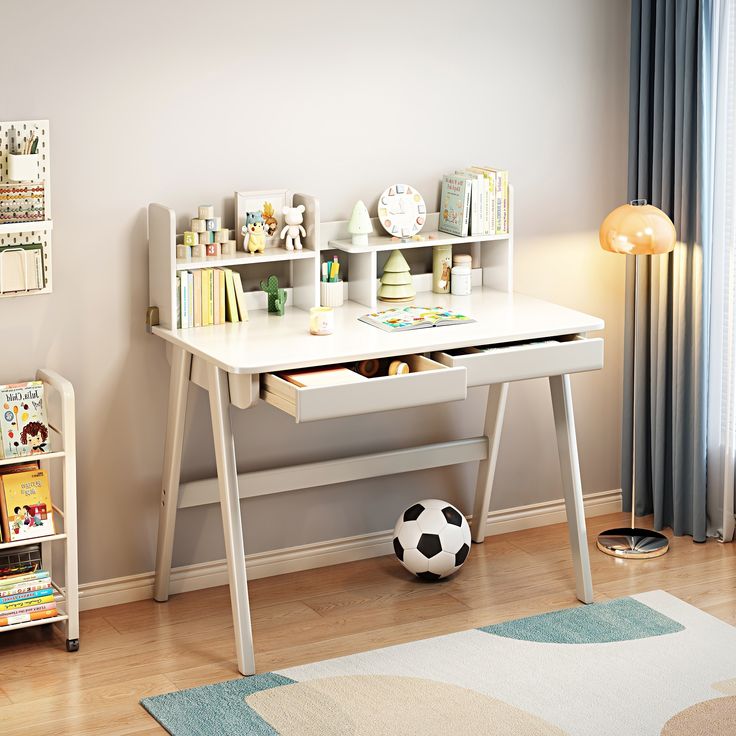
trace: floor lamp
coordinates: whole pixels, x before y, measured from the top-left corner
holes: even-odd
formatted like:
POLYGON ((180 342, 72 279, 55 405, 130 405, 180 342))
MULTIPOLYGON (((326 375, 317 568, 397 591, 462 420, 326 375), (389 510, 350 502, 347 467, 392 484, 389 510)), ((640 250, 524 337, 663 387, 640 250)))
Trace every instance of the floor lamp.
MULTIPOLYGON (((637 374, 637 316, 639 300, 639 257, 667 253, 675 249, 676 235, 674 224, 664 212, 642 200, 634 200, 613 210, 602 223, 599 236, 601 246, 605 251, 635 256, 633 331, 633 367, 634 381, 637 374)), ((636 426, 637 390, 634 384, 632 394, 632 437, 631 526, 606 530, 598 536, 597 546, 600 551, 615 557, 630 559, 643 559, 661 556, 668 551, 669 542, 666 536, 656 531, 635 527, 636 478, 636 426)))

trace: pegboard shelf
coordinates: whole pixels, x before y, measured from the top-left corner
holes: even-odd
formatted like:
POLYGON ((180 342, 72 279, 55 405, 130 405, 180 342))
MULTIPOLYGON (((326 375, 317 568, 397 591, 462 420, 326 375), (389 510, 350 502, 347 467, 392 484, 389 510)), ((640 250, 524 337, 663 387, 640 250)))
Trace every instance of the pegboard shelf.
POLYGON ((5 223, 0 223, 0 234, 18 234, 36 232, 50 232, 53 228, 53 222, 50 220, 42 221, 15 222, 5 223))
POLYGON ((52 225, 50 198, 50 151, 49 122, 45 120, 0 122, 0 298, 27 296, 52 292, 52 225))

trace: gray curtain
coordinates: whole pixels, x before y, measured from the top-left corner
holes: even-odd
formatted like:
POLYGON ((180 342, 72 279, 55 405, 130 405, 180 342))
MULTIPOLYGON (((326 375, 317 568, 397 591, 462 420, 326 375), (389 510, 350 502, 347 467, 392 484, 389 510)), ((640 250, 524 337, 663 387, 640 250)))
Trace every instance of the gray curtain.
POLYGON ((701 0, 632 0, 628 193, 630 200, 643 198, 666 212, 674 221, 679 241, 673 253, 655 257, 639 256, 639 310, 634 316, 634 257, 628 257, 622 471, 623 502, 630 504, 632 469, 632 423, 636 421, 636 515, 653 514, 655 528, 671 527, 676 535, 690 534, 696 542, 706 540, 706 395, 705 346, 703 258, 699 229, 701 164, 700 133, 702 125, 701 80, 701 0), (637 370, 634 376, 633 345, 633 318, 637 319, 637 370), (637 394, 635 418, 633 414, 633 392, 637 394))

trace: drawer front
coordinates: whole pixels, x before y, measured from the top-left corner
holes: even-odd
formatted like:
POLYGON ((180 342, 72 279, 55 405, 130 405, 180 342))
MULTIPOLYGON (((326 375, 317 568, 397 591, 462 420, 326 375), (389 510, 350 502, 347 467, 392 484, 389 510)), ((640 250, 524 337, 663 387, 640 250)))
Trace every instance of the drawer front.
POLYGON ((464 366, 467 370, 467 386, 476 386, 530 379, 539 377, 594 370, 600 369, 603 365, 603 339, 577 336, 573 339, 557 342, 541 342, 494 348, 469 348, 467 352, 453 354, 440 352, 432 355, 433 359, 445 365, 452 367, 464 366))
POLYGON ((261 399, 296 418, 296 422, 303 422, 363 414, 466 399, 466 369, 462 367, 447 367, 420 355, 401 357, 411 368, 411 373, 397 376, 387 376, 368 379, 364 382, 317 387, 301 388, 275 374, 263 374, 261 384, 261 399))

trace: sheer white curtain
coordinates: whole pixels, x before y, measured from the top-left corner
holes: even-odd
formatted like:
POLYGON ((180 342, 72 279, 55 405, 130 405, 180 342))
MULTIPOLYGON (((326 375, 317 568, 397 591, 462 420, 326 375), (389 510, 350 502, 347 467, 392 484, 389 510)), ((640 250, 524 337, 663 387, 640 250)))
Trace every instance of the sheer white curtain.
POLYGON ((705 250, 710 260, 710 285, 708 423, 708 467, 707 488, 709 533, 731 542, 734 537, 736 446, 736 0, 705 0, 703 7, 704 75, 703 83, 704 105, 704 190, 703 234, 705 250))

